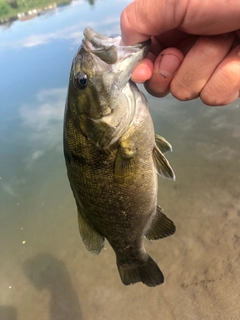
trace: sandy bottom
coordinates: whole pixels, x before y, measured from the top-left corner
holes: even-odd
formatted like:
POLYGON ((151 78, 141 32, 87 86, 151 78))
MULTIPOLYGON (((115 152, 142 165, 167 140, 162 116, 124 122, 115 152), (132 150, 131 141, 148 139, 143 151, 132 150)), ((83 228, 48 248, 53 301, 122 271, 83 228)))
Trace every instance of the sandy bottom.
MULTIPOLYGON (((168 320, 240 320, 240 314, 240 119, 240 109, 236 103, 229 107, 219 109, 201 106, 200 101, 181 103, 169 97, 163 100, 151 98, 150 102, 157 133, 161 134, 173 144, 174 152, 167 156, 175 171, 177 178, 176 183, 159 178, 159 203, 177 226, 177 231, 174 236, 155 242, 145 242, 147 251, 159 265, 165 276, 164 284, 155 288, 149 288, 140 283, 128 287, 122 286, 116 266, 114 253, 108 243, 100 256, 94 256, 87 252, 78 233, 75 204, 67 181, 61 148, 50 149, 39 157, 30 165, 26 165, 26 155, 23 150, 19 151, 19 158, 15 159, 19 171, 13 174, 11 168, 5 169, 1 181, 0 268, 0 320, 31 320, 35 319, 48 320, 93 320, 143 320, 153 319, 168 320)), ((40 141, 30 152, 37 152, 41 147, 40 141)), ((58 123, 59 135, 61 137, 61 123, 58 123)), ((11 153, 5 156, 11 158, 11 153)))

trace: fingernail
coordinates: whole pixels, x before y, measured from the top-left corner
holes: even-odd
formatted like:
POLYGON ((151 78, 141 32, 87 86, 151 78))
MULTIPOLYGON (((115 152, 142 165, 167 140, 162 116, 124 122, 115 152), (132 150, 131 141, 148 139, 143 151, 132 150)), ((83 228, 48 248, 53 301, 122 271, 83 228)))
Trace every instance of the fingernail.
POLYGON ((181 62, 175 55, 169 54, 163 54, 159 64, 159 70, 160 76, 161 74, 163 78, 168 78, 173 76, 177 70, 181 63, 181 62))

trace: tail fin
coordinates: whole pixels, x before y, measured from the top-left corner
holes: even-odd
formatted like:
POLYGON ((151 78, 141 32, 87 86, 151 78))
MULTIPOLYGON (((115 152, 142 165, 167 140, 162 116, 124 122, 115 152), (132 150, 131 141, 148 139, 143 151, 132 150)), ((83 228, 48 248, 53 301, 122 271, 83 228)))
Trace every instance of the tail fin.
POLYGON ((117 263, 118 268, 121 279, 124 285, 135 284, 133 283, 141 282, 150 287, 154 287, 163 283, 164 281, 164 277, 161 271, 158 266, 150 256, 148 254, 148 258, 145 263, 138 266, 135 266, 131 268, 125 268, 121 266, 121 265, 117 263))

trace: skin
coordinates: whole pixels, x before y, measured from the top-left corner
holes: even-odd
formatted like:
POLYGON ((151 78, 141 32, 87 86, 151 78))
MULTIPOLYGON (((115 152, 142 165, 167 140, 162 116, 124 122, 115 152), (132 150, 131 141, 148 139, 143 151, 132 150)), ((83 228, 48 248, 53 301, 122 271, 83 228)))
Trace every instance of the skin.
POLYGON ((240 93, 240 0, 234 0, 149 0, 136 0, 123 10, 121 17, 122 40, 124 44, 131 45, 152 38, 152 44, 148 55, 134 71, 131 78, 136 82, 145 82, 145 87, 150 94, 159 97, 163 97, 170 93, 179 100, 186 101, 200 97, 204 103, 211 106, 226 105, 236 100, 240 93))

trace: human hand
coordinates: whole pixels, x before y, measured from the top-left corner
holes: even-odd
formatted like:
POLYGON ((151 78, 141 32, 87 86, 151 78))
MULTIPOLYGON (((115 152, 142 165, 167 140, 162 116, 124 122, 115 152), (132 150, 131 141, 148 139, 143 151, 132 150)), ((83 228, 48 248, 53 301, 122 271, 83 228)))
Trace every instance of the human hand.
POLYGON ((240 93, 240 0, 234 0, 200 0, 136 0, 123 10, 121 17, 121 25, 123 44, 130 45, 152 38, 152 44, 148 55, 136 69, 132 75, 132 79, 137 82, 145 82, 145 87, 150 94, 161 98, 171 92, 173 96, 180 100, 189 100, 199 97, 205 104, 214 106, 228 104, 237 99, 240 93))

